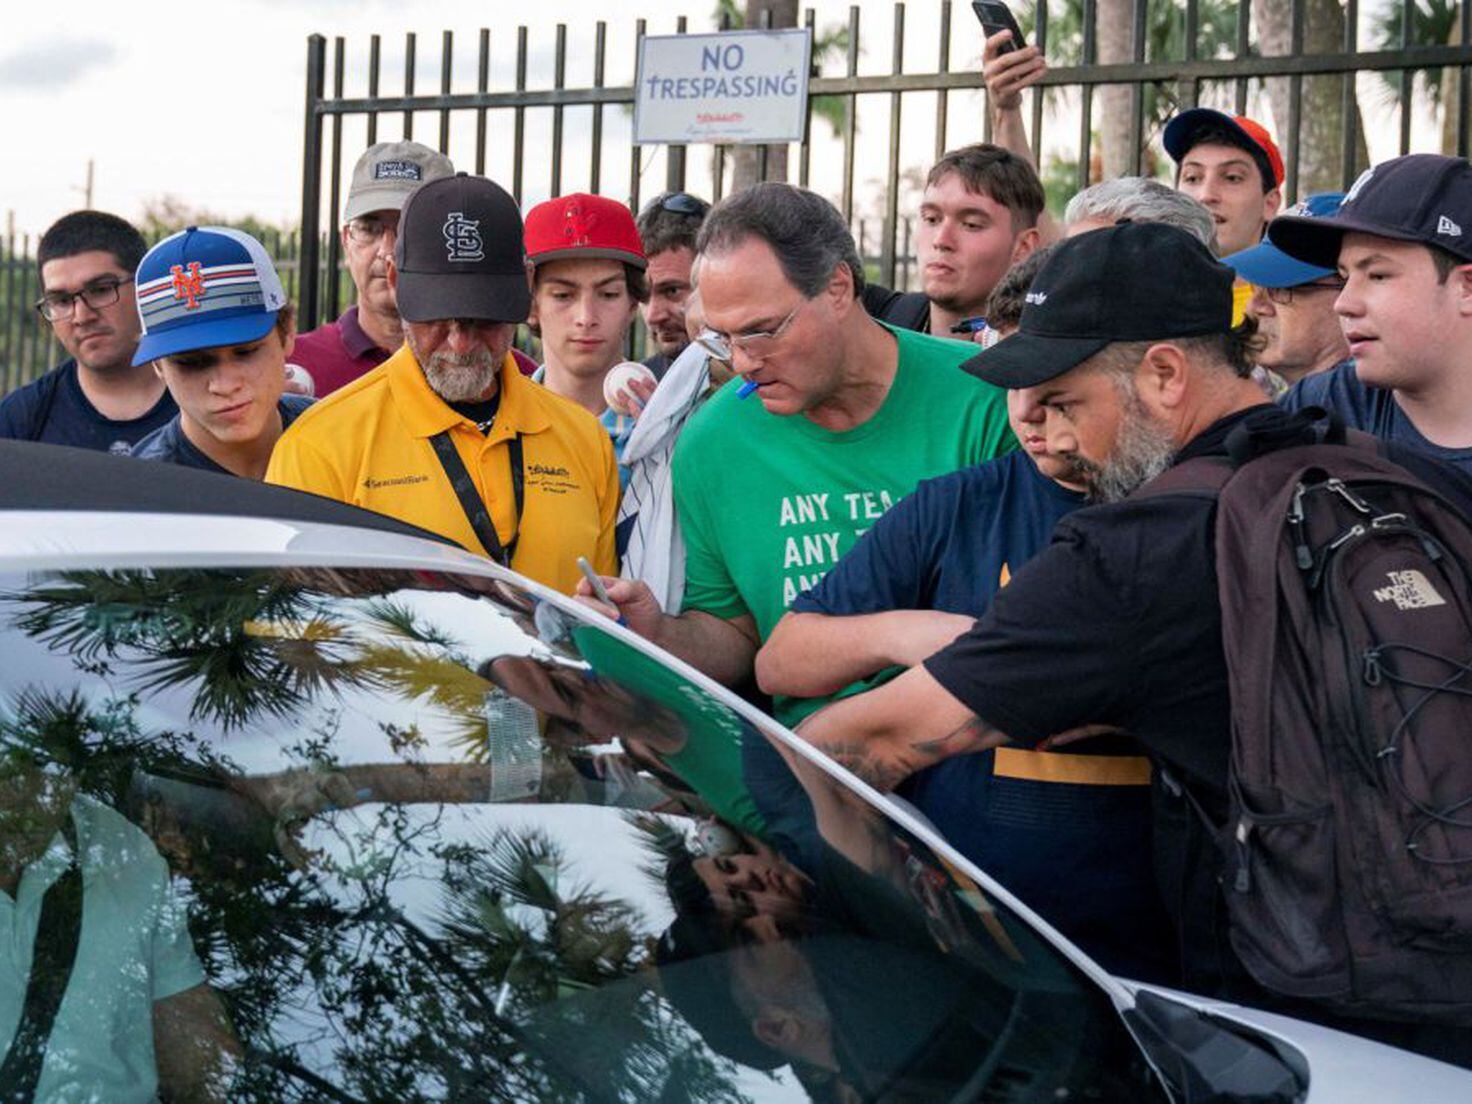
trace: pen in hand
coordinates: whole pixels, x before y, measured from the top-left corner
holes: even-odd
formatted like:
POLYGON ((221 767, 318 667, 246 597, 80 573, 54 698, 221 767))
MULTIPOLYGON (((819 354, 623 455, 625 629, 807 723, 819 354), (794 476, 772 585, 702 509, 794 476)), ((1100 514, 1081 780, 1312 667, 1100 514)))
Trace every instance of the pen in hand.
POLYGON ((588 581, 594 597, 604 604, 617 612, 617 623, 626 627, 628 623, 625 617, 618 610, 618 606, 611 599, 601 579, 585 556, 578 556, 577 561, 578 567, 588 581))

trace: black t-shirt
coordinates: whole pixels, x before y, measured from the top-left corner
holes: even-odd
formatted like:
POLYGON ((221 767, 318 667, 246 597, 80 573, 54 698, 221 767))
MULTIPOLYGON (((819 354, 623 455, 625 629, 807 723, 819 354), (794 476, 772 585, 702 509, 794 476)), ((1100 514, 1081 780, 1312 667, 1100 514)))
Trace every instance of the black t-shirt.
POLYGON ((39 379, 6 395, 0 402, 0 437, 57 444, 127 455, 140 440, 169 422, 177 413, 177 406, 167 390, 149 411, 137 418, 129 420, 112 420, 100 413, 87 398, 80 385, 75 360, 70 359, 39 379))
POLYGON ((449 404, 453 409, 475 423, 483 434, 489 433, 499 409, 500 389, 488 400, 473 402, 457 402, 449 404))
POLYGON ((862 297, 863 304, 871 317, 899 328, 928 334, 930 326, 930 302, 924 294, 919 292, 904 293, 873 285, 866 285, 862 297))
MULTIPOLYGON (((1214 556, 1214 500, 1204 496, 1168 494, 1086 508, 1061 519, 1047 548, 1016 573, 971 631, 924 663, 944 688, 984 720, 1026 746, 1084 724, 1112 724, 1126 730, 1170 777, 1156 771, 1154 852, 1162 896, 1177 925, 1187 984, 1194 988, 1237 988, 1246 975, 1226 947, 1216 877, 1220 866, 1198 819, 1174 792, 1173 785, 1184 784, 1217 824, 1225 820, 1231 715, 1214 556)), ((1472 482, 1462 473, 1412 451, 1387 444, 1385 453, 1472 517, 1472 482)), ((1238 412, 1211 425, 1183 449, 1177 460, 1225 454, 1226 436, 1244 417, 1275 409, 1265 405, 1238 412)))

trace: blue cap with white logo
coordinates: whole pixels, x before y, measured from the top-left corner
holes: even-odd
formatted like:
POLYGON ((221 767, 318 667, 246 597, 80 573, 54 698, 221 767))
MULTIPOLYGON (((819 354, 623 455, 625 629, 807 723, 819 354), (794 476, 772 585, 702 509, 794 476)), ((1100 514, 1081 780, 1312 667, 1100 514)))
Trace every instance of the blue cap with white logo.
POLYGON ((137 270, 136 293, 143 334, 132 363, 136 366, 179 353, 257 341, 269 333, 288 300, 270 257, 256 239, 238 230, 218 227, 191 227, 158 243, 145 255, 137 270))
MULTIPOLYGON (((1254 285, 1267 288, 1284 288, 1295 287, 1335 275, 1337 270, 1313 265, 1290 256, 1265 238, 1260 244, 1222 259, 1240 278, 1254 285)), ((1304 199, 1284 213, 1282 217, 1305 218, 1330 218, 1338 213, 1344 198, 1344 193, 1319 193, 1304 199)))

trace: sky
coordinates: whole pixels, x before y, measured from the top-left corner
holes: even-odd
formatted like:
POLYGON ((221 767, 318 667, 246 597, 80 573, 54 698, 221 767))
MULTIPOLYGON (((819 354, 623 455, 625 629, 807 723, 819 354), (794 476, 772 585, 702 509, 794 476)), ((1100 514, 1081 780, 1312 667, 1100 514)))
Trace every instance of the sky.
MULTIPOLYGON (((533 9, 482 0, 242 0, 168 6, 165 18, 146 20, 137 4, 75 0, 59 20, 47 4, 10 5, 0 46, 0 127, 11 166, 0 186, 0 219, 12 218, 18 232, 36 234, 61 214, 84 204, 88 160, 95 162, 93 205, 136 219, 150 200, 172 194, 192 207, 234 218, 252 214, 270 223, 292 224, 300 218, 306 40, 311 32, 346 38, 348 95, 365 94, 369 34, 383 35, 383 91, 402 90, 405 31, 418 33, 418 91, 438 90, 442 30, 454 30, 455 91, 474 90, 478 28, 491 26, 493 90, 512 86, 516 23, 528 25, 531 47, 528 86, 551 87, 555 24, 568 25, 568 87, 591 84, 594 22, 608 17, 608 85, 631 83, 634 63, 633 8, 613 10, 593 0, 547 0, 533 9)), ((861 211, 877 214, 887 158, 888 96, 861 99, 857 191, 861 211)), ((907 72, 933 72, 937 63, 939 0, 912 0, 904 47, 907 72)), ((904 98, 902 164, 924 166, 935 154, 935 97, 919 93, 904 98)), ((891 54, 892 5, 886 0, 862 0, 861 73, 886 72, 891 54)), ((550 110, 528 111, 526 203, 546 197, 549 190, 550 110)), ((603 191, 626 196, 629 181, 628 116, 612 107, 606 110, 603 191)), ((588 187, 590 108, 566 113, 564 192, 588 187)), ((688 15, 691 29, 712 29, 713 0, 653 0, 642 8, 650 34, 673 33, 678 15, 688 15)), ((841 187, 842 148, 826 124, 815 121, 812 185, 832 197, 841 187)), ((950 67, 957 70, 979 64, 980 35, 966 3, 953 4, 950 67)), ((951 95, 947 144, 980 138, 982 95, 967 91, 951 95)), ((474 122, 468 113, 452 127, 450 154, 473 169, 474 122)), ((640 188, 647 197, 664 181, 664 155, 652 149, 645 156, 640 188)), ((344 127, 344 175, 367 140, 363 122, 351 119, 344 127)), ((709 153, 696 147, 689 156, 691 189, 709 188, 709 153)), ((1395 126, 1367 119, 1373 153, 1388 157, 1395 126)), ((492 115, 490 149, 510 151, 510 113, 492 115)), ((847 20, 847 3, 818 0, 819 28, 847 20)), ((436 142, 437 116, 419 115, 414 137, 436 142)), ((1051 119, 1044 131, 1070 141, 1078 128, 1066 119, 1051 119)), ((509 184, 509 157, 492 155, 487 174, 509 184)), ((402 124, 397 116, 382 122, 379 138, 399 138, 402 124)))

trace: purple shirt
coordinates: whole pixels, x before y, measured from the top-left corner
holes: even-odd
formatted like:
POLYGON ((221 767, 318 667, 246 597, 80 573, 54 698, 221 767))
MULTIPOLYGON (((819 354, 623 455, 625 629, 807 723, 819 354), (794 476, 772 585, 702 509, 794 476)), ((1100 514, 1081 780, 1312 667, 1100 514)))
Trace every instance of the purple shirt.
POLYGON ((392 351, 379 348, 358 323, 358 309, 355 305, 348 308, 336 321, 327 323, 310 332, 298 335, 289 360, 307 371, 313 377, 316 398, 321 398, 365 374, 386 360, 392 351))

